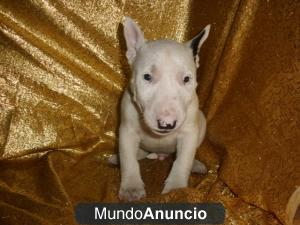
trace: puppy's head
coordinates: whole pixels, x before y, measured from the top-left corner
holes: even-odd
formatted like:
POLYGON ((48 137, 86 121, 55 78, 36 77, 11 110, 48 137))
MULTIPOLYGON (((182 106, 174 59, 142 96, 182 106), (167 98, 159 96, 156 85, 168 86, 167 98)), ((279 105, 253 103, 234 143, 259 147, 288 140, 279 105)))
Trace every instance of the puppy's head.
POLYGON ((132 71, 132 75, 130 83, 130 87, 134 100, 142 113, 145 122, 152 132, 162 135, 167 134, 174 131, 182 125, 186 117, 186 112, 195 92, 197 84, 196 75, 196 70, 199 65, 199 59, 198 55, 200 48, 209 35, 210 25, 206 26, 198 35, 191 40, 185 43, 179 43, 175 41, 167 40, 146 41, 141 30, 134 21, 126 16, 124 24, 124 31, 127 47, 126 56, 131 67, 132 71))

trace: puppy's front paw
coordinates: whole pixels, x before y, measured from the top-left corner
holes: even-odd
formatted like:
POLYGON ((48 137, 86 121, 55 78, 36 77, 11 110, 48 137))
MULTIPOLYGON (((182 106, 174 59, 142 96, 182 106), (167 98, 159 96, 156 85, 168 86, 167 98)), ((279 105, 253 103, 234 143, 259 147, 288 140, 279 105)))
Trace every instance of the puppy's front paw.
POLYGON ((168 178, 165 183, 164 190, 163 188, 162 194, 165 194, 175 189, 187 187, 187 182, 181 179, 172 179, 168 178))
POLYGON ((139 200, 147 195, 146 194, 144 187, 144 184, 141 182, 138 183, 133 183, 125 185, 121 185, 119 192, 119 196, 120 200, 135 201, 139 200))

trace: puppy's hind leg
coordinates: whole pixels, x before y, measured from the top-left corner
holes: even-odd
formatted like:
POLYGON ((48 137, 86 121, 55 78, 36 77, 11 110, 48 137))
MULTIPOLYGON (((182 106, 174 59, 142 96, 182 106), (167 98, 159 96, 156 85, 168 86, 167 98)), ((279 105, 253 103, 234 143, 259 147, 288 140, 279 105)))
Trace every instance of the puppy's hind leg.
MULTIPOLYGON (((119 155, 117 154, 112 154, 109 158, 108 156, 108 160, 109 164, 115 165, 119 165, 120 164, 119 159, 119 155)), ((147 158, 148 158, 148 157, 150 154, 142 149, 139 149, 137 155, 137 159, 140 160, 147 158)))
MULTIPOLYGON (((206 174, 207 172, 207 168, 204 163, 203 163, 200 161, 195 159, 193 163, 192 169, 191 173, 206 174)), ((154 153, 149 153, 141 149, 139 149, 138 154, 138 160, 141 160, 146 158, 149 159, 155 159, 159 158, 160 160, 164 160, 158 157, 160 157, 158 154, 154 153)), ((119 158, 117 154, 113 154, 108 158, 108 162, 113 165, 119 165, 119 158)))
POLYGON ((194 160, 191 172, 194 173, 202 174, 206 174, 207 172, 207 168, 204 163, 201 162, 201 161, 194 159, 194 160))

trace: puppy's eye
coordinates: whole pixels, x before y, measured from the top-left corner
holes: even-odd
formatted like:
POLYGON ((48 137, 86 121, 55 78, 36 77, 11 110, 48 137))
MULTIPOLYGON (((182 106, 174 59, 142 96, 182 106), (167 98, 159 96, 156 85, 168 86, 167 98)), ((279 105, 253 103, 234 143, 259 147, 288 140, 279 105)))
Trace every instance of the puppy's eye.
POLYGON ((183 80, 183 81, 185 84, 191 81, 190 80, 191 78, 189 76, 185 76, 183 80))
POLYGON ((144 74, 143 76, 144 80, 149 81, 153 80, 152 79, 152 76, 149 74, 144 74))

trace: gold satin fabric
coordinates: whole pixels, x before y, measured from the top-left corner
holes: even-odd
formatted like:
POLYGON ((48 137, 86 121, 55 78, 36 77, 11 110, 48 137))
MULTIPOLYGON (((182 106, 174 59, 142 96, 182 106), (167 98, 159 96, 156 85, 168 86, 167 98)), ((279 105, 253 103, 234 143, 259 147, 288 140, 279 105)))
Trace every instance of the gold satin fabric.
POLYGON ((144 160, 140 162, 148 196, 145 202, 193 202, 218 201, 223 203, 227 211, 225 224, 240 225, 261 224, 291 224, 300 198, 299 187, 300 179, 300 1, 226 0, 174 0, 170 1, 156 0, 109 1, 57 0, 0 0, 0 224, 75 224, 73 208, 78 202, 118 202, 117 196, 120 180, 119 168, 106 164, 107 156, 117 151, 117 131, 119 120, 119 100, 131 74, 124 55, 125 47, 121 22, 124 15, 130 16, 138 22, 148 39, 168 38, 183 41, 190 39, 206 25, 212 24, 211 32, 201 51, 198 92, 200 104, 208 119, 208 128, 205 141, 196 156, 209 166, 209 174, 201 176, 192 174, 189 187, 163 195, 159 194, 170 168, 172 160, 158 161, 144 160))

